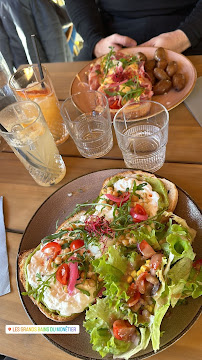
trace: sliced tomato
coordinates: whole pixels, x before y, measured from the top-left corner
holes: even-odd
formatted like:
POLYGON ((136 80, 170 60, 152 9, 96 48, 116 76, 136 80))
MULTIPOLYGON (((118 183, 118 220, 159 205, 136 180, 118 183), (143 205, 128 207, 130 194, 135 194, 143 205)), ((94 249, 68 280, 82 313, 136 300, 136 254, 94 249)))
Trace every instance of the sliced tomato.
POLYGON ((114 103, 113 103, 108 106, 112 109, 119 109, 120 107, 118 103, 118 100, 115 100, 114 103))
POLYGON ((118 197, 110 194, 105 194, 106 197, 110 200, 116 203, 118 207, 119 207, 123 204, 128 201, 130 197, 130 193, 128 192, 123 193, 121 196, 118 197))
POLYGON ((141 243, 138 244, 138 247, 143 256, 147 259, 152 257, 152 256, 156 254, 156 253, 152 247, 148 244, 146 240, 142 240, 141 243))
POLYGON ((64 264, 61 264, 57 270, 56 275, 56 280, 60 282, 63 285, 67 285, 67 283, 69 279, 70 272, 69 267, 67 263, 62 263, 64 264))
POLYGON ((131 283, 127 291, 127 295, 131 297, 130 298, 127 302, 128 306, 131 307, 136 304, 139 300, 141 295, 137 288, 136 284, 134 283, 135 282, 131 283))
POLYGON ((144 272, 142 273, 138 276, 138 277, 136 281, 136 286, 138 291, 142 294, 146 293, 145 292, 146 287, 145 289, 146 276, 148 275, 148 272, 144 272))
POLYGON ((61 245, 56 242, 50 242, 48 243, 43 247, 41 251, 51 258, 54 259, 55 259, 57 255, 61 252, 61 245))
POLYGON ((113 332, 114 336, 116 339, 126 341, 130 341, 132 337, 135 333, 136 332, 136 328, 135 326, 130 324, 127 320, 115 320, 113 324, 113 332))
POLYGON ((202 265, 202 259, 199 259, 195 261, 192 266, 197 270, 200 270, 200 268, 202 265))
POLYGON ((73 251, 74 251, 82 247, 83 245, 84 247, 84 241, 81 239, 75 239, 77 240, 73 240, 70 245, 70 250, 73 251))
POLYGON ((145 210, 144 207, 139 204, 136 204, 135 207, 131 208, 130 213, 130 214, 132 217, 134 222, 138 223, 139 222, 144 221, 148 219, 148 215, 145 210))
POLYGON ((163 254, 157 253, 155 254, 151 257, 151 258, 150 265, 149 263, 151 269, 157 270, 160 266, 162 262, 163 254))

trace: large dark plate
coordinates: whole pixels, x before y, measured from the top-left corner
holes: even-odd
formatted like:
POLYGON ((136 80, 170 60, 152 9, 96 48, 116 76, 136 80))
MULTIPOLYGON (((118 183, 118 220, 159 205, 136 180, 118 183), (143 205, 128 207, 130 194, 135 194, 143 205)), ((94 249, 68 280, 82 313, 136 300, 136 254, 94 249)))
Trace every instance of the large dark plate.
MULTIPOLYGON (((43 237, 51 233, 55 232, 55 224, 59 218, 59 224, 63 222, 66 216, 72 212, 76 204, 97 198, 103 182, 106 178, 124 170, 125 169, 110 169, 96 172, 80 177, 65 185, 54 193, 44 202, 31 219, 25 231, 19 247, 19 254, 23 251, 36 247, 40 242, 43 237), (67 196, 71 194, 72 192, 72 196, 67 196)), ((187 305, 176 306, 173 310, 170 317, 166 318, 162 324, 161 330, 166 332, 161 339, 161 346, 160 351, 171 345, 189 330, 199 316, 201 308, 201 299, 194 300, 190 298, 187 305)), ((92 350, 91 344, 89 342, 89 337, 82 325, 84 317, 83 313, 69 324, 80 324, 80 335, 45 335, 45 337, 55 345, 70 354, 83 359, 101 359, 100 355, 96 352, 92 350)), ((201 213, 199 209, 192 199, 182 190, 178 187, 179 193, 179 201, 175 213, 183 218, 187 219, 189 225, 198 231, 194 244, 194 250, 197 254, 197 258, 202 258, 202 249, 200 241, 202 230, 200 229, 201 219, 201 213)), ((27 296, 20 296, 25 310, 34 324, 45 325, 53 325, 55 323, 43 315, 27 296)), ((154 354, 150 345, 145 351, 141 351, 135 359, 143 359, 154 354)), ((19 293, 25 290, 19 280, 19 275, 17 269, 17 278, 19 293)))

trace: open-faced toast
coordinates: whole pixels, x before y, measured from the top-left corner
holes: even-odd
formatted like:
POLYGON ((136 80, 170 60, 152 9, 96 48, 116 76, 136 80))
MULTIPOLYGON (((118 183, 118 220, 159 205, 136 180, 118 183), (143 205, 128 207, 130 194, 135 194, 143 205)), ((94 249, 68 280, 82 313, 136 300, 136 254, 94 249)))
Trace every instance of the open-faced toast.
POLYGON ((26 291, 26 293, 45 316, 55 321, 62 322, 71 320, 78 316, 94 299, 94 293, 96 290, 96 282, 92 278, 93 274, 90 267, 90 259, 92 255, 90 251, 84 251, 84 244, 83 239, 79 244, 78 242, 75 230, 79 231, 80 226, 84 223, 85 216, 83 211, 64 221, 57 230, 57 232, 49 237, 44 238, 37 248, 25 251, 18 257, 19 273, 20 280, 26 291), (75 282, 71 291, 71 295, 68 294, 68 288, 64 280, 64 272, 67 271, 67 276, 76 276, 75 282), (83 266, 86 272, 79 270, 83 266), (61 265, 63 267, 60 272, 61 265), (46 283, 48 285, 42 286, 46 283))

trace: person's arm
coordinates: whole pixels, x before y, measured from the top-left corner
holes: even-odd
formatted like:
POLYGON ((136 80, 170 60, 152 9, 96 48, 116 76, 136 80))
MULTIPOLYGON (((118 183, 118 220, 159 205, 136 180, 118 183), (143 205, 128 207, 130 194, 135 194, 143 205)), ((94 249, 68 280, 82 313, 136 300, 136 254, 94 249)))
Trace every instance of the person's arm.
POLYGON ((58 16, 54 8, 48 0, 31 0, 30 2, 31 6, 32 14, 33 15, 37 31, 41 43, 44 49, 49 62, 62 62, 67 61, 66 41, 64 33, 58 16))
POLYGON ((94 48, 97 42, 106 36, 103 25, 101 17, 97 6, 94 0, 65 0, 66 8, 69 16, 75 27, 77 31, 81 36, 87 45, 89 49, 89 55, 92 56, 94 48))
POLYGON ((146 46, 163 47, 180 53, 192 46, 192 47, 196 46, 202 37, 202 0, 199 0, 196 5, 192 12, 186 18, 184 22, 180 24, 179 28, 174 31, 166 33, 161 34, 140 45, 141 46, 146 46))

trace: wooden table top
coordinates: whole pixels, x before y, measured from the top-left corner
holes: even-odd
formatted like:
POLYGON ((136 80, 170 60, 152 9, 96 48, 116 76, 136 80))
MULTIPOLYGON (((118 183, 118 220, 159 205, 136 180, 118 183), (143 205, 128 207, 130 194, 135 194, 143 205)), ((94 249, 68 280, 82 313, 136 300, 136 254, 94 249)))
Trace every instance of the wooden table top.
MULTIPOLYGON (((72 140, 69 138, 67 142, 59 147, 67 168, 67 173, 64 179, 58 184, 52 187, 41 187, 36 184, 22 164, 7 146, 0 153, 0 195, 4 195, 4 207, 5 223, 7 231, 7 241, 11 287, 11 293, 0 297, 1 310, 0 317, 0 353, 21 360, 47 360, 51 357, 55 359, 73 359, 73 357, 59 349, 50 343, 41 335, 5 335, 5 325, 12 324, 27 324, 31 323, 23 308, 17 291, 16 278, 16 258, 19 245, 23 232, 30 219, 43 201, 57 189, 68 182, 82 175, 98 170, 125 167, 121 154, 114 136, 114 147, 104 158, 92 160, 80 156, 72 140)), ((169 179, 185 190, 201 208, 202 204, 202 139, 200 126, 183 103, 170 111, 169 138, 166 154, 166 162, 157 174, 169 179)), ((170 359, 183 360, 200 360, 202 348, 200 334, 202 319, 199 319, 187 334, 169 348, 153 357, 156 360, 166 360, 170 359)), ((73 62, 75 63, 46 64, 51 76, 58 97, 61 102, 69 96, 70 85, 76 73, 84 66, 87 62, 73 62)), ((202 56, 190 56, 189 58, 195 66, 198 76, 202 76, 202 56)))

